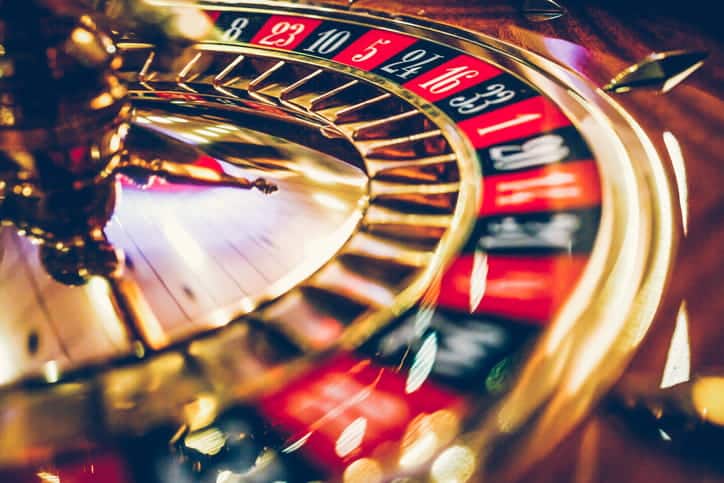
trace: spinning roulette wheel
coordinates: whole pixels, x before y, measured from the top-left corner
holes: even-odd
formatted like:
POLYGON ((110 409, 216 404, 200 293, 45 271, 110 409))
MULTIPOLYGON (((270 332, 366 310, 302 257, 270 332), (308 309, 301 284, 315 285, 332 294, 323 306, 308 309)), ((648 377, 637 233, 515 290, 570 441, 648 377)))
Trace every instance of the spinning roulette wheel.
POLYGON ((665 9, 624 23, 622 13, 646 7, 540 1, 476 3, 329 2, 317 4, 258 1, 182 3, 173 1, 81 3, 6 0, 0 4, 0 217, 0 482, 501 481, 713 481, 724 478, 719 453, 724 422, 724 386, 718 320, 721 230, 720 166, 722 105, 714 28, 695 13, 675 16, 665 9))

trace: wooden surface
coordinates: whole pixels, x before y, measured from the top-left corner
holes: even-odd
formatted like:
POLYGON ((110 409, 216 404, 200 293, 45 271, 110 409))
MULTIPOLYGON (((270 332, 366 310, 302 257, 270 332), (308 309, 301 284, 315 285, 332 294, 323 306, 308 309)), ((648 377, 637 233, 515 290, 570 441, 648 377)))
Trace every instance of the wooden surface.
MULTIPOLYGON (((663 141, 663 132, 668 131, 678 139, 685 162, 688 196, 684 203, 688 212, 688 231, 678 228, 678 253, 669 285, 654 324, 627 372, 641 375, 655 385, 661 380, 679 308, 685 300, 689 316, 688 326, 692 375, 719 367, 719 373, 724 375, 724 309, 722 250, 724 246, 724 65, 722 61, 723 31, 711 4, 701 1, 671 3, 649 0, 568 2, 559 0, 567 9, 567 14, 557 20, 533 23, 523 16, 519 7, 522 2, 443 0, 389 1, 359 0, 354 9, 375 9, 415 15, 464 27, 494 36, 545 55, 582 73, 599 85, 604 85, 618 72, 652 52, 683 49, 709 52, 704 66, 667 94, 644 90, 618 95, 617 99, 643 126, 666 163, 677 200, 683 199, 677 189, 669 156, 663 141)), ((656 436, 656 430, 640 418, 613 408, 608 398, 585 423, 527 476, 524 481, 577 482, 701 482, 724 481, 724 462, 699 457, 697 446, 685 448, 656 436)), ((724 440, 711 439, 703 442, 703 454, 712 444, 724 449, 724 440)))

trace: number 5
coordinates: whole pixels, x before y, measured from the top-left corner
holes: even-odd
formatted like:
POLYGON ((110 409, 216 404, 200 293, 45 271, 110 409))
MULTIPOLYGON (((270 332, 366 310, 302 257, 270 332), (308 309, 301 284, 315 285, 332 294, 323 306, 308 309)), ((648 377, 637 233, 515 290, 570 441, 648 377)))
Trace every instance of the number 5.
POLYGON ((377 45, 387 45, 391 43, 391 40, 387 39, 378 39, 367 47, 365 48, 363 53, 356 54, 350 58, 354 62, 363 62, 369 59, 378 53, 377 45))

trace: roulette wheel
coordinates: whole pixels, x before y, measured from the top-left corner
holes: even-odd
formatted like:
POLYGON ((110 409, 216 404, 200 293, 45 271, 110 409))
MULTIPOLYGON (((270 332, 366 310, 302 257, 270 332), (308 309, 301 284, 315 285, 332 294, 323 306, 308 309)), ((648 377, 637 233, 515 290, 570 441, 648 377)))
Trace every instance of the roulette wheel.
POLYGON ((683 13, 667 5, 528 2, 331 2, 223 1, 83 2, 6 0, 0 4, 0 238, 0 481, 27 482, 502 481, 706 481, 724 480, 720 458, 724 412, 724 378, 718 329, 721 231, 721 72, 715 26, 697 6, 683 13))

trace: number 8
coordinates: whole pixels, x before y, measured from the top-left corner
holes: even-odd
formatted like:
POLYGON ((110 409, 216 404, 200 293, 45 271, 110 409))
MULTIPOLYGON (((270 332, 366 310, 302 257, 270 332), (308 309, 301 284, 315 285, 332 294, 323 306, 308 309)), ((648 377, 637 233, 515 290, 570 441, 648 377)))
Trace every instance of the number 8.
POLYGON ((226 30, 223 34, 222 39, 225 40, 235 41, 240 37, 244 30, 247 26, 249 22, 248 18, 240 17, 236 17, 230 24, 230 28, 226 30))

